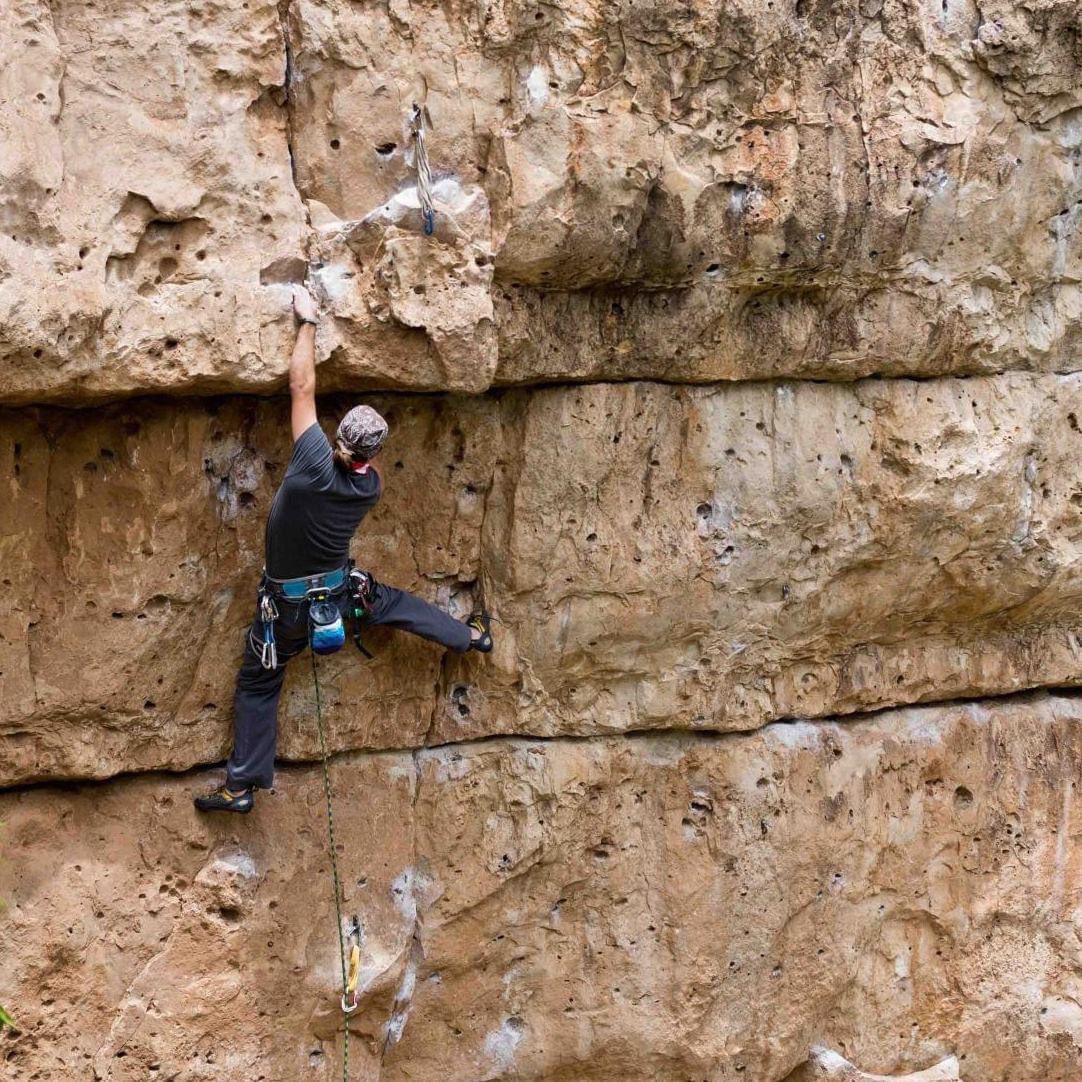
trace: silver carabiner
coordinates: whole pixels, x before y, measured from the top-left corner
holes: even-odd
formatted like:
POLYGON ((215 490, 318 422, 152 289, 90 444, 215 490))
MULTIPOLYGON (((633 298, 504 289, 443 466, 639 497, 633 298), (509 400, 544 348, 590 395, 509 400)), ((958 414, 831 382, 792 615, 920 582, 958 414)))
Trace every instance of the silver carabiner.
POLYGON ((272 595, 268 592, 263 592, 260 596, 260 611, 262 620, 264 624, 271 623, 278 618, 278 611, 272 595))
POLYGON ((274 670, 277 666, 277 659, 276 644, 272 637, 270 641, 264 640, 260 654, 260 660, 263 668, 269 670, 274 670))
POLYGON ((277 668, 277 653, 273 625, 279 614, 272 595, 267 589, 261 589, 259 596, 259 609, 260 617, 263 627, 263 640, 259 649, 260 663, 265 670, 273 670, 277 668))

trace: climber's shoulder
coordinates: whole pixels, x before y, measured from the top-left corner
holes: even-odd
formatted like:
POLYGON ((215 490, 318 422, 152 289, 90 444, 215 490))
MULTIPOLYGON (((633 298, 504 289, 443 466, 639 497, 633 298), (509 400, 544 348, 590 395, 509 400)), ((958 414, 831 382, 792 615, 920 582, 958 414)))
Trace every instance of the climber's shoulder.
POLYGON ((375 498, 377 501, 383 496, 384 482, 382 473, 374 464, 370 463, 369 468, 374 475, 375 487, 375 498))

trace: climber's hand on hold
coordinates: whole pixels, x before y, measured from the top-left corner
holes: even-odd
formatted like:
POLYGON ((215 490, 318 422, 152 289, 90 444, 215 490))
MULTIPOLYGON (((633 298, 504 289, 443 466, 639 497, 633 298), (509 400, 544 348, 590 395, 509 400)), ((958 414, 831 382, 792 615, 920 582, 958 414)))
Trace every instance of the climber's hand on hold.
POLYGON ((298 286, 294 288, 292 303, 295 316, 302 324, 315 324, 317 318, 316 305, 307 289, 302 286, 298 286))

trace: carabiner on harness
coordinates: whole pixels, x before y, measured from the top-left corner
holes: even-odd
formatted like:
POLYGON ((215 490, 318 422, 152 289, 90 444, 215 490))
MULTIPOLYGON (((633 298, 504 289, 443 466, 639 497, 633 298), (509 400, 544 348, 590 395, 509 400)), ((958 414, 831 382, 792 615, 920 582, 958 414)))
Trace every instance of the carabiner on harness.
POLYGON ((348 579, 349 587, 349 614, 352 622, 354 643, 360 652, 369 660, 374 660, 374 656, 365 646, 362 640, 362 629, 365 620, 370 614, 375 597, 376 583, 370 574, 355 567, 351 559, 348 579))
POLYGON ((277 653, 274 632, 274 623, 278 616, 278 611, 273 597, 268 590, 262 589, 259 595, 259 603, 260 617, 263 629, 263 640, 259 650, 260 661, 263 668, 267 670, 273 670, 277 668, 277 653))

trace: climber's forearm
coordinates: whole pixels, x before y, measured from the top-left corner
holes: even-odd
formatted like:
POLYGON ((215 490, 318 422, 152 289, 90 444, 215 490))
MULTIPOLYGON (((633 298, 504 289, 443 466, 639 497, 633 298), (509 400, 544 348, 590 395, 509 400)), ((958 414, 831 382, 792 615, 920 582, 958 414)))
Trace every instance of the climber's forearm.
POLYGON ((309 323, 302 323, 299 327, 290 363, 289 374, 289 383, 291 398, 291 425, 294 441, 317 420, 315 397, 316 385, 315 362, 315 327, 309 323))
POLYGON ((316 384, 315 361, 315 326, 309 323, 300 323, 291 358, 289 370, 289 383, 291 394, 304 393, 314 394, 316 384))

